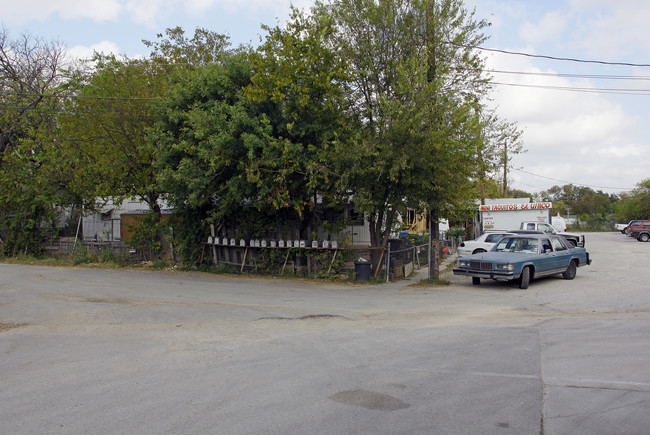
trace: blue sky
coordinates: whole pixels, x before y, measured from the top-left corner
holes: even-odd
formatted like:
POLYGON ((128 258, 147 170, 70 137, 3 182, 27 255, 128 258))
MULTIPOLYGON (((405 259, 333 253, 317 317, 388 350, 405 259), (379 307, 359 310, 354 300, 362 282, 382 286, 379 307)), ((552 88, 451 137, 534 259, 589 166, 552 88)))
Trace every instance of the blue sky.
MULTIPOLYGON (((502 118, 517 122, 522 130, 526 152, 515 159, 516 170, 511 173, 512 187, 536 193, 557 185, 572 183, 612 193, 628 190, 650 176, 647 163, 650 152, 650 92, 642 92, 650 89, 650 68, 552 60, 491 52, 485 52, 489 68, 513 73, 492 73, 497 84, 491 103, 502 118), (602 89, 636 89, 636 95, 619 95, 602 89), (593 92, 579 92, 547 87, 587 88, 593 92), (602 77, 613 75, 625 77, 617 80, 602 77)), ((230 35, 232 44, 257 43, 263 24, 283 23, 289 14, 290 0, 27 0, 4 5, 0 21, 13 37, 25 31, 48 40, 58 40, 67 46, 73 57, 85 57, 95 50, 121 53, 133 57, 149 53, 141 39, 153 40, 167 28, 181 26, 189 33, 199 27, 230 35)), ((645 0, 521 0, 465 0, 466 6, 477 9, 477 17, 486 19, 493 24, 486 32, 491 38, 483 45, 488 48, 546 56, 617 63, 650 64, 650 44, 647 37, 650 20, 650 3, 645 0)), ((292 3, 300 8, 310 7, 312 0, 296 0, 292 3)))

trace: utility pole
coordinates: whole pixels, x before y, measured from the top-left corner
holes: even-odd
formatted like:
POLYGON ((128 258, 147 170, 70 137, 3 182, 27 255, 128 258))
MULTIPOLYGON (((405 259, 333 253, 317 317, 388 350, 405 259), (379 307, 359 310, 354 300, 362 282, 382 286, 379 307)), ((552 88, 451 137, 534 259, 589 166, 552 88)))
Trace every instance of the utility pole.
POLYGON ((504 137, 504 145, 503 166, 503 185, 502 183, 503 191, 503 197, 505 198, 507 195, 507 177, 508 155, 508 141, 507 137, 504 137))
MULTIPOLYGON (((428 275, 429 279, 439 279, 439 210, 432 210, 430 204, 428 212, 429 236, 428 249, 429 253, 428 258, 428 275)), ((428 0, 426 19, 426 32, 429 60, 429 64, 427 78, 430 83, 435 80, 436 70, 436 62, 435 49, 436 45, 435 36, 435 0, 428 0)), ((435 100, 434 102, 434 110, 436 110, 435 100)))
MULTIPOLYGON (((481 205, 485 205, 486 189, 485 163, 483 154, 484 146, 484 142, 480 130, 477 134, 477 143, 479 167, 480 193, 480 201, 481 205)), ((474 104, 474 110, 476 119, 479 124, 480 122, 480 114, 478 98, 475 97, 474 104)))

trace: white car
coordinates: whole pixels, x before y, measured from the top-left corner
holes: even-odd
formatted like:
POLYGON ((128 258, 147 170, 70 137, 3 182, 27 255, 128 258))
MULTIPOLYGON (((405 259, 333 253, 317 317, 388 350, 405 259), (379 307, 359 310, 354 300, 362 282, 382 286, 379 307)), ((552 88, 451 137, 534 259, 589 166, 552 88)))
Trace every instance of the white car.
POLYGON ((458 256, 466 256, 489 251, 493 246, 501 240, 505 235, 510 233, 506 231, 487 231, 476 239, 462 242, 457 249, 458 256))
POLYGON ((625 234, 625 231, 628 225, 629 224, 615 224, 615 229, 619 231, 624 234, 625 234))

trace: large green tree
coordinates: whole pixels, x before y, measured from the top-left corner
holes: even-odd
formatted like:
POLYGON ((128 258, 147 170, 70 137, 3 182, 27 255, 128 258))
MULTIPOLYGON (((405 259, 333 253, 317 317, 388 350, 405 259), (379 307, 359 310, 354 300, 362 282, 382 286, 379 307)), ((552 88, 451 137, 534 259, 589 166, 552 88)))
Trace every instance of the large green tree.
MULTIPOLYGON (((362 153, 357 155, 358 165, 349 173, 348 182, 358 208, 369 216, 372 246, 385 246, 398 217, 408 209, 432 211, 431 217, 434 227, 441 213, 453 206, 470 200, 477 172, 476 159, 480 126, 475 110, 477 102, 488 92, 487 82, 481 75, 483 62, 473 49, 486 39, 481 32, 488 23, 474 19, 459 0, 444 0, 437 2, 414 0, 364 0, 334 1, 316 4, 315 13, 333 17, 338 30, 332 40, 341 48, 337 51, 347 59, 352 70, 355 107, 364 123, 362 153)), ((437 275, 437 262, 431 270, 437 275)))
POLYGON ((61 108, 61 97, 65 92, 64 49, 59 43, 47 42, 28 34, 24 34, 12 40, 7 31, 2 29, 0 35, 0 250, 14 254, 18 252, 40 253, 45 239, 56 231, 61 213, 61 206, 66 205, 67 198, 62 189, 61 173, 52 169, 53 156, 50 151, 53 146, 53 133, 56 128, 56 114, 61 108))
MULTIPOLYGON (((595 191, 591 188, 586 186, 577 186, 572 184, 568 184, 563 186, 554 186, 546 191, 540 193, 540 199, 553 202, 553 212, 566 213, 580 215, 584 220, 601 219, 611 212, 612 204, 618 199, 614 196, 600 191, 595 191)), ((642 189, 637 191, 642 192, 642 189)))
POLYGON ((224 54, 229 51, 230 44, 228 36, 202 28, 196 28, 192 36, 188 37, 183 27, 167 28, 164 33, 158 34, 155 41, 144 40, 142 41, 151 51, 149 58, 167 70, 170 77, 180 70, 186 70, 219 62, 224 54))
POLYGON ((160 78, 159 70, 147 59, 129 59, 112 55, 97 55, 93 60, 92 68, 76 77, 77 92, 69 100, 65 112, 59 116, 61 140, 71 169, 74 173, 73 188, 86 198, 86 204, 93 204, 97 198, 110 199, 117 203, 128 197, 138 198, 146 202, 152 211, 160 213, 158 202, 160 192, 156 185, 154 171, 152 166, 153 154, 146 141, 146 130, 154 124, 151 109, 152 102, 164 91, 165 82, 160 78))
MULTIPOLYGON (((143 41, 153 51, 148 58, 131 59, 121 56, 97 54, 84 70, 78 69, 72 85, 76 91, 68 101, 65 112, 59 116, 60 128, 59 144, 62 163, 66 165, 71 175, 69 188, 85 199, 85 204, 89 210, 100 200, 111 200, 118 204, 127 197, 134 197, 144 201, 153 216, 147 222, 157 223, 160 219, 160 200, 163 193, 158 186, 154 165, 156 149, 147 139, 147 131, 153 127, 154 121, 152 110, 153 104, 166 93, 171 79, 178 75, 189 74, 198 67, 208 64, 218 59, 228 44, 226 37, 203 29, 197 29, 193 37, 189 39, 181 28, 173 28, 160 35, 158 41, 143 41)), ((162 236, 161 231, 153 231, 154 236, 157 240, 162 236)))
POLYGON ((620 222, 625 223, 635 219, 643 219, 650 216, 650 179, 645 179, 637 184, 637 186, 632 192, 628 192, 621 194, 617 197, 620 199, 613 204, 613 208, 615 211, 617 220, 620 222))
POLYGON ((156 164, 160 186, 166 193, 178 222, 175 232, 178 250, 184 261, 191 263, 199 260, 202 242, 208 233, 208 225, 213 224, 218 227, 226 222, 232 225, 243 224, 252 218, 249 207, 259 198, 253 185, 247 179, 246 172, 247 150, 259 147, 259 142, 269 135, 270 128, 268 123, 251 105, 244 94, 244 87, 249 86, 252 73, 251 65, 244 55, 223 55, 220 63, 199 67, 190 72, 176 77, 166 96, 157 106, 157 123, 150 133, 149 139, 157 154, 156 164))
POLYGON ((160 120, 151 139, 159 151, 160 182, 178 213, 195 223, 191 228, 201 228, 204 233, 186 234, 180 248, 186 260, 195 259, 208 224, 236 226, 242 234, 252 235, 265 229, 286 225, 286 220, 294 220, 300 223, 302 237, 308 238, 322 222, 324 208, 340 204, 344 197, 341 172, 353 134, 344 61, 325 45, 327 34, 333 32, 327 20, 317 21, 295 10, 285 29, 265 27, 269 35, 255 53, 233 52, 215 64, 199 68, 194 73, 179 77, 159 111, 160 120))
POLYGON ((246 90, 247 98, 256 103, 271 128, 266 140, 255 142, 248 149, 247 177, 258 189, 260 198, 267 198, 274 209, 293 212, 299 219, 301 238, 311 238, 311 232, 322 224, 325 209, 339 206, 345 202, 347 192, 343 183, 343 175, 350 161, 349 157, 357 152, 355 137, 355 115, 351 108, 351 93, 347 59, 338 53, 335 46, 330 45, 334 31, 332 19, 328 16, 307 16, 293 8, 292 15, 285 27, 263 27, 268 33, 263 43, 252 57, 255 74, 246 90))
POLYGON ((477 107, 482 128, 481 127, 478 140, 477 159, 479 167, 478 178, 481 203, 484 204, 485 197, 508 197, 510 190, 508 186, 513 157, 523 151, 523 143, 521 139, 522 133, 515 122, 508 122, 499 118, 495 110, 487 110, 483 107, 477 107))

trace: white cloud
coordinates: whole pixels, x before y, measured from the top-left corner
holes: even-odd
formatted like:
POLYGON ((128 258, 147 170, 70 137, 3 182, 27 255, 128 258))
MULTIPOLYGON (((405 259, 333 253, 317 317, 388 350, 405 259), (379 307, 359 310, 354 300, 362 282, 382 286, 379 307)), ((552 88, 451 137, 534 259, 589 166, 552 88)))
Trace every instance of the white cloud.
POLYGON ((621 61, 631 56, 647 60, 650 55, 650 46, 646 43, 650 18, 650 3, 646 0, 629 0, 614 2, 607 0, 570 0, 578 32, 576 37, 582 48, 595 58, 606 60, 621 61))
POLYGON ((44 21, 52 15, 58 15, 65 20, 72 19, 87 18, 96 21, 110 21, 115 20, 119 17, 123 10, 123 6, 121 0, 33 0, 28 2, 15 1, 3 3, 2 12, 4 21, 22 24, 33 20, 40 21, 44 21))
POLYGON ((527 21, 520 27, 520 35, 522 40, 529 43, 538 43, 550 40, 560 40, 567 25, 567 19, 566 15, 556 12, 552 12, 545 15, 538 23, 534 24, 527 21))
POLYGON ((33 0, 28 2, 8 2, 2 9, 3 21, 9 23, 20 25, 33 21, 38 21, 42 22, 56 15, 65 20, 89 19, 97 22, 114 21, 123 19, 152 28, 156 27, 165 19, 173 16, 177 13, 186 13, 194 17, 200 17, 217 9, 226 14, 247 14, 258 15, 264 11, 269 11, 282 22, 289 16, 291 3, 300 9, 308 9, 314 4, 314 0, 155 0, 33 0))
POLYGON ((173 0, 126 0, 124 7, 125 12, 127 13, 130 20, 135 23, 142 24, 149 28, 155 28, 160 20, 165 17, 170 15, 174 9, 173 4, 177 2, 173 0))
POLYGON ((189 14, 197 15, 201 14, 216 6, 230 13, 240 13, 248 11, 271 10, 279 19, 285 19, 289 14, 291 4, 299 9, 308 9, 314 4, 314 0, 220 0, 186 0, 182 2, 189 14))
POLYGON ((595 152, 603 158, 623 158, 644 159, 650 152, 650 146, 637 144, 630 144, 626 145, 615 145, 601 148, 595 152))
POLYGON ((107 41, 103 41, 99 43, 89 46, 76 46, 68 49, 67 52, 72 58, 77 59, 90 59, 95 52, 106 54, 114 54, 119 55, 120 51, 118 46, 112 42, 107 41))
MULTIPOLYGON (((509 121, 515 121, 523 131, 522 139, 527 152, 514 158, 514 166, 527 172, 514 172, 511 177, 520 184, 518 188, 534 191, 568 183, 589 185, 595 188, 608 187, 631 187, 645 176, 639 163, 645 148, 632 145, 637 140, 633 134, 643 119, 641 115, 627 113, 622 106, 607 95, 541 88, 537 86, 571 87, 592 88, 599 85, 587 79, 561 77, 554 71, 549 69, 543 70, 536 66, 538 59, 499 54, 490 56, 487 66, 496 70, 522 72, 526 74, 495 74, 494 81, 532 87, 521 87, 497 85, 493 96, 499 115, 509 121)), ((531 48, 514 49, 505 50, 534 53, 531 48)))

